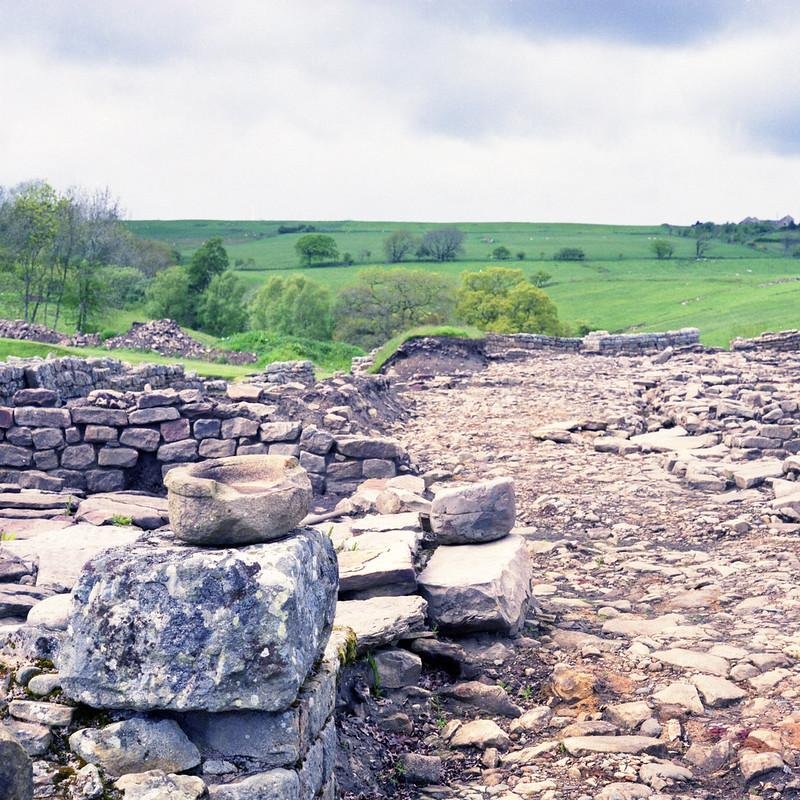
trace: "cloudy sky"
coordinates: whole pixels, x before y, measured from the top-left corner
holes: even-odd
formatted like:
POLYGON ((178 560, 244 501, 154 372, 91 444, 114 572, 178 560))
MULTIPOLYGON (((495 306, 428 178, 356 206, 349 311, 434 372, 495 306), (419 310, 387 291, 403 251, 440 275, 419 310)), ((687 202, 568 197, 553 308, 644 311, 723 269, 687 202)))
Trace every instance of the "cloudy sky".
POLYGON ((800 3, 791 0, 249 0, 0 0, 0 184, 44 177, 56 185, 110 186, 132 218, 183 218, 505 220, 653 223, 800 214, 800 3))

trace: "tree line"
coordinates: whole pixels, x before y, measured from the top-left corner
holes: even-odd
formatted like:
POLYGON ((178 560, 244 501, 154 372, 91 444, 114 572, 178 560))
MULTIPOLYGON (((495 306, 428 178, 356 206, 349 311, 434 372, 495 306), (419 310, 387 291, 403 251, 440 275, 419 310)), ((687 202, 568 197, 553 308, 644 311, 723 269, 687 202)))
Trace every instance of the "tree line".
POLYGON ((122 223, 119 202, 106 190, 90 191, 76 187, 60 193, 44 181, 32 181, 9 188, 0 186, 0 270, 3 288, 0 298, 5 306, 26 321, 57 327, 67 312, 78 331, 88 332, 93 317, 100 309, 142 299, 147 278, 178 259, 179 255, 165 244, 135 237, 122 223))

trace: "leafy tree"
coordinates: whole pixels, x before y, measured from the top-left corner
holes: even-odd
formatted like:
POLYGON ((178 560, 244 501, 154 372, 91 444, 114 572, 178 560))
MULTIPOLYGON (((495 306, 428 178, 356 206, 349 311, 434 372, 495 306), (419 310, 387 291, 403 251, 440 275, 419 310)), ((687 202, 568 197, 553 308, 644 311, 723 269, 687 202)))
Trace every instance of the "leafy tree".
POLYGON ((552 279, 552 275, 544 271, 541 270, 532 275, 530 279, 534 286, 538 288, 542 288, 548 284, 552 279))
POLYGON ((662 260, 671 258, 674 253, 674 245, 666 239, 657 239, 652 242, 650 246, 657 259, 662 260))
POLYGON ((424 270, 414 270, 402 268, 385 269, 376 267, 360 270, 356 284, 343 289, 338 296, 334 311, 337 338, 365 347, 372 347, 382 343, 395 334, 420 324, 435 324, 445 321, 452 312, 453 300, 451 284, 444 276, 424 270))
POLYGON ((526 254, 524 251, 520 251, 516 253, 516 260, 521 261, 525 260, 526 254))
POLYGON ((12 192, 8 201, 4 203, 0 220, 0 234, 3 240, 8 261, 21 286, 23 318, 34 322, 37 308, 36 299, 41 300, 47 290, 48 271, 47 266, 49 254, 58 231, 59 199, 57 193, 48 183, 34 182, 22 185, 12 192))
POLYGON ((417 242, 410 232, 403 230, 396 230, 384 239, 383 245, 387 260, 391 263, 397 263, 401 262, 409 255, 414 252, 417 246, 417 242))
POLYGON ((339 256, 338 249, 335 240, 330 235, 316 234, 307 234, 299 238, 295 245, 295 249, 299 256, 303 265, 310 268, 315 262, 333 262, 337 260, 339 256))
POLYGON ((563 331, 558 319, 556 307, 544 292, 525 279, 523 270, 500 267, 494 267, 474 272, 467 272, 462 275, 462 284, 458 292, 456 312, 461 319, 484 330, 503 333, 525 332, 558 335, 563 331))
POLYGON ((571 247, 563 247, 553 255, 554 260, 565 261, 581 261, 585 260, 585 253, 581 248, 571 247))
POLYGON ((254 329, 324 341, 332 339, 334 324, 332 312, 332 297, 329 291, 315 282, 300 275, 292 275, 287 277, 273 276, 264 284, 254 297, 250 307, 251 327, 254 329))
POLYGON ((214 276, 222 274, 229 266, 229 260, 227 252, 224 247, 222 238, 214 237, 204 242, 194 253, 186 268, 189 279, 190 291, 198 297, 210 284, 214 276))
POLYGON ((346 252, 342 254, 341 260, 344 265, 349 266, 353 265, 354 261, 351 253, 346 252))
POLYGON ((698 235, 695 241, 695 248, 696 258, 700 258, 703 257, 711 246, 710 237, 706 236, 698 235))
POLYGON ((170 318, 183 325, 189 325, 193 323, 195 316, 195 298, 191 295, 189 274, 186 269, 179 266, 175 266, 163 270, 157 274, 147 291, 147 309, 150 316, 154 318, 170 318))
POLYGON ((500 245, 492 250, 492 255, 493 259, 498 260, 510 260, 511 256, 511 252, 506 246, 500 245))
POLYGON ((247 311, 243 301, 246 288, 242 282, 232 270, 228 269, 213 276, 198 305, 197 316, 202 329, 216 336, 226 336, 243 331, 247 326, 247 311))
POLYGON ((465 234, 457 228, 448 226, 434 229, 425 233, 418 249, 418 255, 440 262, 455 260, 456 256, 462 252, 465 234))

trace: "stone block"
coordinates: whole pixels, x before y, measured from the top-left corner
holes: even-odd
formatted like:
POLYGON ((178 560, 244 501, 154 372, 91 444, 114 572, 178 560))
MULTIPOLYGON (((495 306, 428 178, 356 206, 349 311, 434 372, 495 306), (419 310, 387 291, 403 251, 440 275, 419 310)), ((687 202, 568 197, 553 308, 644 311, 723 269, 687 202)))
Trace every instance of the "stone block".
POLYGON ((338 581, 336 558, 330 539, 317 531, 307 528, 283 540, 233 549, 137 544, 100 553, 83 571, 73 592, 73 611, 58 666, 66 696, 96 708, 159 709, 181 711, 283 710, 292 704, 327 643, 333 621, 338 581))
POLYGON ((242 443, 237 448, 237 455, 267 455, 269 451, 267 445, 259 442, 260 443, 242 443))
POLYGON ((198 445, 196 441, 191 438, 186 440, 164 444, 160 446, 157 452, 157 457, 159 461, 166 462, 183 462, 192 461, 197 458, 198 450, 198 445))
POLYGON ((137 409, 148 409, 152 408, 176 405, 179 401, 178 393, 174 389, 169 388, 161 390, 156 390, 145 392, 139 395, 136 402, 137 409))
POLYGON ((160 441, 160 433, 155 430, 147 428, 127 428, 120 434, 120 443, 127 447, 131 447, 144 452, 154 452, 158 449, 158 445, 160 441))
POLYGON ((22 426, 16 426, 9 428, 6 432, 6 441, 16 446, 23 447, 31 447, 33 442, 32 432, 30 428, 22 426))
POLYGON ((137 463, 138 457, 138 451, 132 448, 120 447, 104 447, 98 451, 98 464, 102 467, 108 467, 131 468, 137 463))
POLYGON ((385 459, 365 459, 362 466, 363 472, 363 477, 368 478, 390 478, 396 476, 396 466, 393 461, 385 459))
POLYGON ((140 409, 130 412, 128 416, 131 425, 144 425, 158 423, 178 419, 180 415, 177 408, 171 407, 159 407, 140 409))
POLYGON ((190 422, 186 419, 178 419, 161 423, 160 432, 162 437, 165 442, 174 442, 186 439, 190 437, 190 422))
POLYGON ((314 425, 310 425, 303 428, 300 440, 301 448, 318 455, 325 455, 332 449, 334 442, 334 438, 329 432, 317 429, 314 425))
POLYGON ((62 429, 54 428, 41 428, 32 430, 32 442, 34 447, 38 450, 45 450, 60 447, 64 444, 64 437, 62 429))
POLYGON ((299 462, 301 466, 309 472, 314 473, 320 473, 324 474, 326 471, 326 459, 322 456, 317 455, 307 451, 300 451, 299 456, 299 462))
POLYGON ((437 544, 464 544, 492 541, 506 536, 514 525, 516 516, 514 485, 510 478, 500 478, 456 487, 443 489, 437 492, 432 503, 430 513, 430 525, 437 544))
POLYGON ((462 632, 477 631, 518 632, 524 622, 531 596, 530 561, 524 538, 512 535, 487 543, 438 547, 425 569, 418 577, 420 593, 428 602, 429 620, 443 630, 462 632))
POLYGON ((86 472, 87 490, 92 493, 122 491, 125 487, 125 479, 124 474, 121 470, 113 469, 104 470, 98 469, 96 470, 90 470, 86 472))
MULTIPOLYGON (((23 489, 33 489, 56 492, 60 492, 64 486, 64 482, 62 479, 49 475, 42 471, 38 470, 26 470, 19 475, 19 486, 23 489)), ((57 459, 55 461, 57 465, 57 459)))
POLYGON ((56 451, 51 449, 52 450, 43 450, 34 452, 34 464, 38 470, 50 470, 57 469, 59 465, 58 455, 56 451))
POLYGON ((56 392, 50 389, 44 388, 30 388, 17 390, 12 397, 12 404, 16 406, 55 406, 58 401, 58 396, 56 392))
POLYGON ((32 461, 32 454, 30 450, 12 445, 4 443, 0 445, 0 466, 7 467, 11 467, 26 468, 30 466, 32 461))
POLYGON ((199 455, 204 458, 219 458, 231 456, 236 453, 236 441, 231 439, 227 440, 209 438, 200 440, 198 451, 199 455))
POLYGON ((5 407, 0 407, 0 429, 7 429, 13 425, 13 409, 5 407))
POLYGON ((90 444, 83 444, 81 445, 69 446, 64 449, 61 456, 61 466, 66 469, 73 470, 83 470, 95 465, 95 452, 94 447, 90 444))
POLYGON ((297 439, 301 432, 302 424, 296 421, 275 421, 260 424, 260 437, 263 442, 282 442, 293 441, 297 439))
POLYGON ((300 449, 299 445, 288 443, 274 443, 269 445, 269 455, 280 455, 291 456, 295 458, 298 458, 300 454, 300 449))
POLYGON ((217 419, 196 419, 193 425, 193 433, 195 438, 200 439, 215 437, 219 436, 221 428, 221 422, 217 419))
POLYGON ((330 462, 327 467, 327 474, 330 479, 335 480, 357 480, 361 479, 363 474, 361 461, 353 460, 352 461, 330 462))
POLYGON ((90 424, 114 427, 125 427, 128 423, 128 413, 124 410, 107 408, 96 406, 84 405, 86 406, 76 406, 71 409, 72 421, 77 424, 90 424))
POLYGON ((72 426, 64 429, 64 437, 67 444, 75 444, 80 443, 81 439, 81 435, 80 430, 76 427, 72 426))
POLYGON ((5 727, 0 727, 0 796, 5 800, 33 800, 33 775, 32 762, 20 743, 5 727))
POLYGON ((86 426, 84 433, 84 441, 94 443, 116 442, 118 437, 118 432, 116 428, 110 426, 90 424, 86 426))
POLYGON ((353 436, 351 437, 339 437, 336 441, 336 448, 339 453, 351 457, 363 459, 402 459, 407 457, 406 451, 395 439, 379 437, 353 436))
POLYGON ((69 410, 61 408, 18 407, 14 409, 14 418, 17 425, 35 427, 49 427, 64 428, 69 427, 72 423, 69 410))
POLYGON ((242 417, 235 417, 221 421, 221 434, 222 438, 238 438, 255 436, 258 434, 259 424, 252 420, 242 417))

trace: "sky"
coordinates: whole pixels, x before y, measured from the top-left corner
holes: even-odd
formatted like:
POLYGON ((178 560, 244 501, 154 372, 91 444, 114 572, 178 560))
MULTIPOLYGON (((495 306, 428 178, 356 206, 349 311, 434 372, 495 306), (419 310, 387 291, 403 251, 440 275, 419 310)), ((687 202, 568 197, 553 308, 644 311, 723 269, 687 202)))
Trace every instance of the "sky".
POLYGON ((0 185, 38 178, 57 186, 110 187, 131 218, 342 219, 449 221, 548 221, 647 224, 738 220, 749 214, 769 219, 800 212, 800 4, 793 0, 285 0, 0 0, 0 185))

